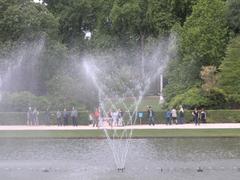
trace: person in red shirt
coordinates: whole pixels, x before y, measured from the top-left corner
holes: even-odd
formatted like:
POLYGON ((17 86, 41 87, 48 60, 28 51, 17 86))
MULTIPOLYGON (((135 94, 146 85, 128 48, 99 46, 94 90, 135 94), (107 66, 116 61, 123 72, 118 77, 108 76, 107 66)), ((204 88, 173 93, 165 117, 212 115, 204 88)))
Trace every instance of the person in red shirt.
POLYGON ((93 122, 93 127, 96 127, 94 126, 98 127, 99 119, 100 114, 99 109, 100 108, 96 108, 96 110, 94 114, 95 116, 93 122))

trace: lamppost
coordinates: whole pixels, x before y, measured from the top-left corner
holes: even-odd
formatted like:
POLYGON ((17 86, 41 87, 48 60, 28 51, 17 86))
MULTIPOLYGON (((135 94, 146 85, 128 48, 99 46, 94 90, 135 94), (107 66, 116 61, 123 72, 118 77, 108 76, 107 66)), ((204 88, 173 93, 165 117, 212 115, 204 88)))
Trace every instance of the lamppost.
POLYGON ((159 104, 162 104, 164 102, 163 91, 163 76, 164 75, 160 74, 160 87, 159 100, 159 104))
POLYGON ((2 76, 0 74, 0 102, 2 99, 2 76))

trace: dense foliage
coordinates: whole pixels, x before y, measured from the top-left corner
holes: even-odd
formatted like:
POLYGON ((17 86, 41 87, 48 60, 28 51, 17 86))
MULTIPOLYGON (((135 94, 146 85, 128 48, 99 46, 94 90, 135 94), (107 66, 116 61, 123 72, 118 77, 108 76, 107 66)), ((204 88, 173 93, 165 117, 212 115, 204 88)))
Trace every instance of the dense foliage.
POLYGON ((227 49, 226 56, 221 65, 220 68, 221 71, 219 81, 219 87, 223 89, 227 94, 231 102, 234 102, 234 104, 239 104, 240 102, 240 77, 239 79, 240 71, 240 36, 238 36, 232 40, 229 45, 227 49))
POLYGON ((239 36, 240 30, 240 0, 234 0, 110 0, 43 0, 42 4, 36 3, 31 0, 0 0, 0 76, 13 84, 11 87, 3 81, 0 90, 6 94, 0 103, 2 110, 22 110, 28 106, 36 106, 43 110, 49 108, 56 109, 76 105, 82 108, 90 108, 97 104, 97 92, 78 66, 81 62, 81 57, 88 53, 110 52, 115 57, 113 63, 120 64, 124 60, 129 60, 128 64, 135 65, 129 59, 137 59, 142 66, 144 66, 144 60, 149 52, 149 44, 155 42, 164 37, 169 36, 173 31, 177 36, 177 54, 168 66, 164 78, 165 85, 164 92, 167 106, 176 106, 183 104, 188 107, 203 106, 211 108, 220 108, 239 107, 240 103, 239 91, 240 59, 240 40, 239 36), (22 60, 24 65, 21 70, 12 68, 13 76, 9 77, 9 68, 14 66, 22 60), (33 44, 43 39, 44 48, 37 49, 33 44), (91 32, 91 38, 86 38, 86 32, 91 32), (32 49, 35 49, 33 58, 32 49), (38 58, 36 62, 32 59, 38 58))

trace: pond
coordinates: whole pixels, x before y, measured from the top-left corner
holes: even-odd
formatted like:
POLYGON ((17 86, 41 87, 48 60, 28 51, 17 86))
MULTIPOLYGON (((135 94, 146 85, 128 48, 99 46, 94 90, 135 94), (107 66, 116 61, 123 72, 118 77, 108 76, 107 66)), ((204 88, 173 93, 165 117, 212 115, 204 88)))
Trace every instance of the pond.
POLYGON ((59 180, 77 180, 98 179, 102 180, 123 179, 147 179, 151 180, 158 179, 170 180, 178 179, 189 180, 195 179, 224 180, 227 178, 233 180, 238 180, 240 176, 240 138, 154 138, 150 139, 132 139, 130 145, 124 172, 117 172, 112 154, 106 139, 0 139, 0 171, 1 179, 8 180, 38 180, 42 179, 59 180))

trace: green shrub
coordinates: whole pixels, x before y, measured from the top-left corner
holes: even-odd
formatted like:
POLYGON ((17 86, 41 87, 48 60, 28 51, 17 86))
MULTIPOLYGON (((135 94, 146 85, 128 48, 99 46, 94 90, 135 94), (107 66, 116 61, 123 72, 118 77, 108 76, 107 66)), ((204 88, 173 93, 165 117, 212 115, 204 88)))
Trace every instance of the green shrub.
POLYGON ((1 111, 7 111, 11 112, 14 111, 18 112, 21 111, 23 112, 27 110, 29 106, 35 107, 40 110, 45 110, 49 107, 50 103, 46 97, 44 96, 36 96, 29 92, 25 91, 21 92, 15 93, 4 93, 1 101, 0 104, 1 111))
MULTIPOLYGON (((210 123, 240 123, 240 110, 207 110, 207 122, 210 123)), ((0 125, 26 125, 26 112, 0 112, 0 125)), ((56 112, 50 112, 50 121, 46 123, 46 116, 45 112, 40 112, 39 117, 40 126, 41 125, 56 125, 56 112)), ((79 125, 89 125, 89 113, 86 111, 79 111, 78 122, 79 125)), ((158 123, 164 124, 165 122, 165 111, 158 111, 156 112, 155 113, 155 120, 156 124, 160 124, 158 123)), ((193 112, 189 110, 185 110, 185 122, 187 123, 191 123, 193 122, 191 112, 193 112)), ((141 121, 141 124, 148 124, 147 114, 148 113, 144 112, 144 116, 141 121)), ((135 123, 136 124, 140 124, 140 120, 138 117, 135 123)), ((128 117, 126 113, 124 117, 125 121, 128 121, 128 117)), ((68 122, 70 126, 72 123, 71 119, 69 118, 68 122)))
POLYGON ((240 123, 240 110, 211 110, 207 111, 207 122, 214 123, 240 123))
POLYGON ((204 97, 202 94, 201 90, 195 87, 194 87, 190 89, 183 94, 178 95, 176 96, 170 101, 169 106, 170 107, 178 107, 176 106, 182 105, 193 108, 194 107, 207 106, 208 102, 208 98, 204 97))
POLYGON ((51 108, 49 109, 53 110, 68 108, 72 108, 73 106, 77 107, 78 110, 83 111, 85 110, 85 106, 83 106, 80 102, 76 102, 71 99, 66 99, 63 97, 58 97, 40 96, 36 96, 33 94, 29 92, 25 91, 21 92, 15 93, 4 93, 2 97, 2 101, 0 101, 0 111, 5 112, 25 112, 28 108, 30 105, 32 108, 36 108, 40 111, 46 111, 44 110, 51 108))
POLYGON ((168 105, 170 108, 180 106, 178 105, 182 105, 189 108, 201 107, 218 108, 224 108, 226 107, 227 99, 225 94, 222 89, 214 88, 207 92, 204 91, 199 88, 195 87, 194 87, 190 89, 183 94, 178 95, 173 98, 168 105))
MULTIPOLYGON (((240 110, 207 110, 207 123, 240 123, 240 110)), ((165 122, 165 111, 157 111, 159 112, 155 112, 155 122, 159 124, 164 124, 165 122)), ((190 110, 185 110, 185 115, 184 113, 186 123, 193 123, 192 111, 190 110)), ((144 112, 144 116, 141 121, 142 124, 148 124, 147 114, 148 113, 144 112)), ((138 117, 137 120, 135 124, 140 124, 140 120, 138 117)))
MULTIPOLYGON (((26 121, 27 116, 26 112, 0 112, 0 125, 26 125, 26 121)), ((55 125, 57 124, 56 119, 56 112, 51 112, 48 114, 50 114, 49 118, 50 118, 49 122, 47 122, 47 117, 45 112, 40 112, 38 117, 40 125, 55 125)), ((89 123, 89 115, 87 111, 82 111, 78 112, 78 124, 81 125, 88 125, 89 123)), ((70 117, 68 119, 68 124, 71 125, 72 125, 72 121, 70 117)))
POLYGON ((213 88, 208 92, 203 93, 203 94, 208 100, 208 104, 204 106, 207 107, 218 108, 222 108, 226 107, 227 100, 226 95, 222 89, 217 88, 213 88))

